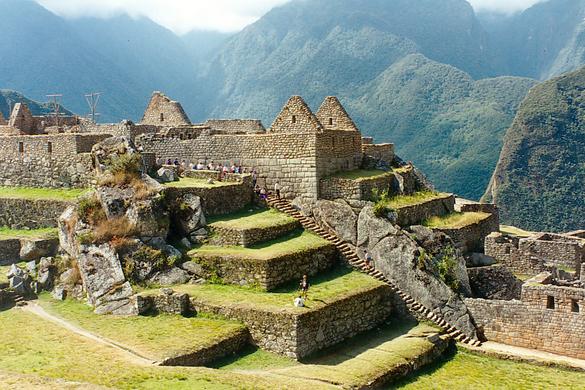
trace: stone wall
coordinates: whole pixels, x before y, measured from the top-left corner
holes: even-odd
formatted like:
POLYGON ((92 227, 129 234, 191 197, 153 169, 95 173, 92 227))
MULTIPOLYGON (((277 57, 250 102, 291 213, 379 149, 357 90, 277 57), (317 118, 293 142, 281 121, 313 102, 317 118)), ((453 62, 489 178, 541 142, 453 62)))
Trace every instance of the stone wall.
POLYGON ((561 310, 553 310, 515 300, 510 301, 475 299, 467 298, 465 302, 476 323, 482 330, 487 340, 569 356, 585 360, 585 316, 581 313, 574 313, 561 310))
POLYGON ((520 299, 522 290, 522 281, 515 277, 509 269, 502 265, 470 268, 467 269, 470 284, 473 295, 476 298, 509 300, 520 299))
POLYGON ((362 152, 366 160, 365 164, 371 166, 375 166, 381 162, 385 162, 389 164, 394 160, 395 156, 394 144, 377 144, 362 142, 362 152))
POLYGON ((219 134, 259 134, 267 132, 260 120, 252 120, 254 119, 246 120, 239 119, 221 120, 215 120, 207 120, 204 124, 204 126, 208 126, 214 133, 219 134))
POLYGON ((92 146, 110 136, 105 134, 60 134, 54 135, 17 136, 0 137, 0 185, 14 186, 49 187, 55 188, 62 187, 87 187, 95 183, 93 163, 90 153, 92 146))
POLYGON ((58 218, 64 211, 69 206, 73 204, 73 202, 54 200, 37 200, 9 198, 0 198, 0 226, 5 226, 14 229, 36 229, 56 227, 58 218))
MULTIPOLYGON (((527 282, 523 285, 521 298, 522 302, 544 309, 546 309, 550 306, 556 311, 568 313, 581 313, 585 312, 585 289, 541 284, 527 282)), ((585 316, 582 316, 582 320, 585 322, 585 316)))
POLYGON ((401 226, 410 226, 418 224, 427 219, 433 216, 443 216, 452 213, 454 210, 455 199, 453 195, 450 194, 446 195, 442 195, 434 199, 414 205, 401 207, 395 210, 397 214, 397 224, 401 226))
MULTIPOLYGON (((186 170, 183 174, 184 177, 205 180, 211 179, 215 181, 219 180, 220 172, 216 171, 202 170, 186 170)), ((222 182, 231 182, 240 183, 247 182, 251 187, 252 181, 251 174, 240 175, 242 174, 236 174, 228 173, 222 175, 222 182)))
POLYGON ((585 261, 585 248, 582 240, 549 233, 542 233, 526 238, 504 235, 500 233, 492 233, 485 239, 485 254, 495 258, 497 262, 506 265, 515 272, 530 275, 535 275, 547 269, 548 265, 573 270, 579 277, 581 264, 585 261))
POLYGON ((19 239, 7 239, 5 240, 0 240, 0 265, 8 265, 18 263, 20 260, 20 255, 21 243, 19 239))
POLYGON ((177 188, 169 187, 164 190, 165 197, 168 197, 168 204, 181 204, 180 199, 186 194, 191 194, 201 198, 202 206, 203 211, 206 217, 229 214, 238 211, 247 206, 253 201, 253 191, 250 183, 246 181, 242 183, 236 183, 208 188, 204 187, 177 188))
POLYGON ((388 190, 389 191, 393 188, 393 184, 396 179, 393 173, 388 173, 384 175, 368 178, 363 178, 354 180, 341 178, 335 176, 324 178, 320 180, 320 197, 323 199, 328 199, 332 200, 341 198, 347 200, 371 200, 373 190, 377 189, 380 191, 388 190))
POLYGON ((301 227, 300 223, 293 219, 291 222, 279 225, 271 226, 267 228, 236 229, 224 226, 220 223, 210 224, 209 227, 212 233, 209 243, 212 245, 223 246, 238 246, 249 247, 259 243, 270 241, 276 239, 301 227))
POLYGON ((320 247, 266 259, 255 259, 238 256, 198 254, 192 256, 192 260, 202 265, 209 276, 220 277, 226 283, 242 285, 256 286, 264 290, 271 291, 289 282, 301 279, 304 274, 312 276, 331 268, 338 262, 337 249, 332 245, 327 245, 320 247))
POLYGON ((498 232, 500 227, 498 214, 486 214, 485 218, 477 222, 458 228, 433 228, 433 230, 440 231, 446 234, 452 238, 459 248, 463 248, 465 252, 483 252, 485 239, 487 236, 493 232, 498 232))
POLYGON ((330 302, 326 307, 315 309, 299 309, 263 310, 259 308, 244 306, 216 305, 203 302, 194 297, 192 303, 195 309, 199 311, 222 315, 228 318, 241 321, 248 327, 254 343, 265 350, 294 358, 301 359, 315 352, 338 343, 359 333, 376 327, 388 319, 392 311, 392 292, 389 286, 381 286, 356 293, 349 297, 330 302))

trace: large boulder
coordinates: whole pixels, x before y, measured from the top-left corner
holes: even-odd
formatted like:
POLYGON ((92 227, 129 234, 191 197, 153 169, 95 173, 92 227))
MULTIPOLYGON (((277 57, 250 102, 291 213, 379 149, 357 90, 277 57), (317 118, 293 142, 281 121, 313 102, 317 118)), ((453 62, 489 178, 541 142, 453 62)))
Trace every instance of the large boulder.
POLYGON ((136 152, 136 149, 131 139, 125 136, 109 137, 103 141, 96 144, 92 147, 92 155, 99 170, 103 172, 112 159, 118 156, 128 154, 132 154, 136 152))
POLYGON ((133 201, 125 214, 133 230, 137 236, 146 239, 155 237, 166 238, 169 232, 170 226, 170 220, 168 214, 161 205, 161 200, 157 197, 133 201))
POLYGON ((56 255, 59 244, 59 240, 55 238, 56 239, 40 239, 22 240, 21 242, 20 257, 21 261, 27 261, 38 260, 43 257, 48 257, 56 255))
POLYGON ((108 244, 104 244, 100 246, 82 246, 79 254, 77 258, 77 262, 83 283, 88 295, 88 300, 95 308, 95 312, 99 314, 107 314, 122 315, 137 314, 134 302, 132 298, 133 294, 132 288, 125 278, 120 261, 114 248, 108 244))
POLYGON ((188 282, 191 278, 187 271, 175 267, 169 269, 158 272, 150 279, 151 283, 162 286, 168 286, 184 284, 188 282))
POLYGON ((99 186, 96 191, 98 198, 108 219, 121 217, 125 214, 134 197, 135 193, 134 189, 132 187, 108 186, 99 186))
POLYGON ((186 193, 177 199, 178 204, 174 205, 172 217, 174 224, 179 233, 184 237, 189 237, 195 232, 205 227, 206 225, 206 219, 203 211, 201 199, 200 197, 190 193, 186 193))
POLYGON ((426 269, 427 263, 424 255, 424 251, 412 237, 386 220, 375 216, 371 206, 367 206, 360 212, 358 220, 358 235, 357 244, 362 248, 367 248, 374 258, 376 268, 403 290, 426 307, 433 310, 441 315, 450 323, 455 326, 470 337, 476 337, 476 330, 472 322, 471 317, 461 297, 441 280, 434 271, 426 269))
POLYGON ((9 287, 15 291, 15 293, 19 294, 23 296, 28 296, 32 295, 33 291, 32 284, 33 281, 27 271, 21 268, 14 264, 12 264, 7 274, 9 282, 9 287))
POLYGON ((330 200, 314 200, 298 198, 293 201, 293 205, 305 215, 313 218, 321 227, 334 232, 343 240, 349 244, 356 245, 357 237, 357 217, 352 207, 344 200, 340 199, 332 201, 330 200))

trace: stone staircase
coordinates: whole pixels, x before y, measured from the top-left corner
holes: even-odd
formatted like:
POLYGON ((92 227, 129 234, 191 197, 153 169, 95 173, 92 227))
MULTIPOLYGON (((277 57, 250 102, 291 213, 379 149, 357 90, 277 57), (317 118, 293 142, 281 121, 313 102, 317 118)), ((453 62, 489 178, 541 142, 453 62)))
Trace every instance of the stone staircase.
POLYGON ((355 268, 389 285, 392 290, 402 299, 408 309, 416 316, 420 318, 426 318, 441 328, 451 337, 457 341, 473 346, 480 346, 481 342, 466 335, 450 324, 441 316, 428 309, 409 295, 404 292, 392 281, 387 278, 379 271, 372 267, 367 265, 365 261, 361 259, 353 248, 334 234, 325 230, 321 227, 311 218, 307 217, 293 207, 289 201, 285 199, 273 196, 269 196, 266 203, 271 207, 285 213, 299 221, 304 228, 315 233, 334 244, 350 265, 355 268))

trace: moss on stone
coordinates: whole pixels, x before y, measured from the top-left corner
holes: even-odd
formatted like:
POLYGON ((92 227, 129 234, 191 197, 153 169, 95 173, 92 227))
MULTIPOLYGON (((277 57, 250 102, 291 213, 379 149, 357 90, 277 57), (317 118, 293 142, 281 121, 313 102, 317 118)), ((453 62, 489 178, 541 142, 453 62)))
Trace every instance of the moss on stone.
POLYGON ((7 239, 40 239, 55 238, 58 236, 58 232, 56 228, 32 229, 28 230, 22 229, 10 229, 6 227, 0 227, 0 240, 7 239))

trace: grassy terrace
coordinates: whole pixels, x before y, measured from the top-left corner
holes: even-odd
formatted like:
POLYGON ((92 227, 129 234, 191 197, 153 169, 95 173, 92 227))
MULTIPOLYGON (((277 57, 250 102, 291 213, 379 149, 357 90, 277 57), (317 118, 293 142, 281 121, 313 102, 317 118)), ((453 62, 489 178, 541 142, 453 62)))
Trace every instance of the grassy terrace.
POLYGON ((179 181, 172 182, 163 184, 164 186, 174 188, 212 188, 237 185, 240 183, 230 182, 220 182, 215 180, 213 184, 208 184, 207 179, 185 178, 180 178, 179 181))
POLYGON ((397 209, 402 207, 406 207, 424 203, 430 201, 437 199, 444 198, 450 195, 446 193, 440 193, 428 191, 420 191, 422 192, 417 192, 411 195, 403 195, 395 196, 390 198, 384 203, 386 207, 393 209, 397 209))
POLYGON ((500 232, 505 234, 512 235, 520 237, 528 237, 532 235, 533 235, 533 233, 528 231, 523 230, 519 228, 513 226, 501 225, 500 228, 500 232))
POLYGON ((472 224, 477 223, 485 219, 490 217, 490 214, 481 212, 473 212, 457 213, 458 212, 443 216, 435 216, 431 218, 424 221, 422 225, 432 228, 459 228, 467 226, 472 224))
POLYGON ((10 229, 6 227, 0 227, 0 240, 7 239, 18 239, 25 238, 23 239, 32 238, 54 238, 58 236, 58 232, 57 228, 52 228, 29 230, 20 230, 10 229))
POLYGON ((154 360, 160 361, 166 358, 197 351, 215 344, 219 341, 237 334, 243 330, 244 326, 236 322, 224 320, 200 317, 188 318, 176 315, 162 315, 150 317, 139 316, 133 317, 100 316, 93 313, 90 307, 78 301, 68 300, 63 302, 54 300, 47 294, 43 294, 39 301, 40 305, 49 312, 95 334, 114 341, 154 360))
MULTIPOLYGON (((294 282, 273 292, 266 292, 259 289, 215 284, 173 286, 175 291, 189 294, 193 298, 204 301, 210 304, 225 305, 238 305, 256 308, 261 308, 269 311, 286 309, 287 311, 302 312, 308 309, 316 309, 325 306, 329 303, 348 296, 383 285, 383 283, 364 274, 350 271, 341 267, 333 271, 310 279, 311 286, 305 308, 295 308, 292 301, 298 293, 298 284, 294 282)), ((158 290, 144 291, 144 294, 157 294, 158 290)))
MULTIPOLYGON (((9 376, 32 375, 30 381, 19 383, 18 387, 31 382, 43 381, 42 377, 52 379, 62 379, 81 383, 98 385, 121 389, 272 389, 278 388, 303 389, 332 388, 326 385, 296 379, 278 378, 267 378, 259 374, 243 374, 203 368, 171 367, 146 366, 133 361, 125 353, 74 334, 58 325, 41 319, 34 314, 13 309, 0 312, 0 321, 3 325, 0 335, 0 378, 9 376)), ((190 333, 189 342, 199 336, 195 333, 190 333)))
POLYGON ((215 226, 229 228, 238 230, 257 229, 276 227, 289 224, 295 222, 295 219, 285 214, 272 209, 266 210, 257 210, 253 209, 243 211, 226 216, 220 216, 208 219, 208 224, 215 226))
POLYGON ((204 245, 189 252, 188 255, 193 257, 202 256, 233 256, 250 259, 261 260, 266 260, 285 255, 322 247, 332 245, 327 241, 311 232, 299 230, 275 240, 259 244, 249 248, 234 246, 229 247, 204 245))
POLYGON ((383 176, 390 173, 382 170, 363 170, 359 169, 361 170, 344 171, 336 173, 332 177, 336 178, 352 180, 365 179, 378 177, 383 176))
POLYGON ((52 200, 73 201, 88 191, 87 189, 63 189, 41 188, 19 187, 0 187, 0 198, 28 199, 31 200, 52 200))

